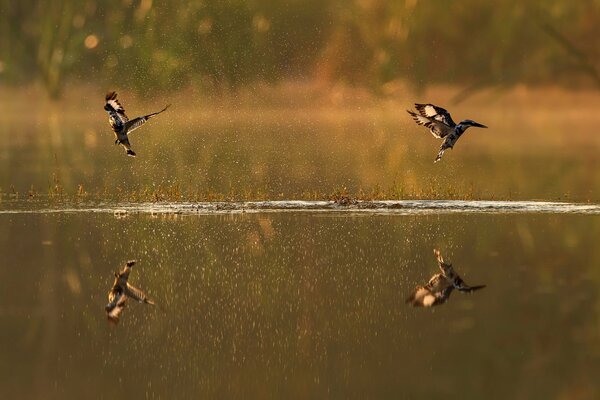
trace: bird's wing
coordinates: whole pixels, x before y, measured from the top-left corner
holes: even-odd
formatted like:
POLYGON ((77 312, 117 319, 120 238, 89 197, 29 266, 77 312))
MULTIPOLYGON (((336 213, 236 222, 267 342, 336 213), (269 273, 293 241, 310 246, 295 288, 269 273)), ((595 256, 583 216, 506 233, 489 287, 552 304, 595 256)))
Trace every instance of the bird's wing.
POLYGON ((453 128, 438 120, 434 118, 421 115, 409 110, 407 111, 412 117, 415 122, 419 125, 424 126, 429 129, 432 135, 437 138, 443 138, 450 134, 453 130, 453 128))
POLYGON ((147 118, 145 117, 138 117, 131 120, 126 123, 127 128, 127 132, 130 133, 143 125, 147 122, 147 118))
POLYGON ((425 287, 433 292, 439 291, 440 290, 448 286, 451 286, 451 282, 446 278, 444 274, 440 273, 436 273, 438 274, 433 275, 425 286, 425 287))
POLYGON ((139 302, 141 302, 149 304, 154 305, 154 302, 147 297, 145 293, 141 290, 132 286, 133 285, 127 284, 127 286, 125 289, 125 294, 129 297, 130 297, 139 302))
POLYGON ((438 258, 438 264, 441 270, 443 275, 450 285, 459 290, 464 291, 463 289, 468 288, 468 287, 461 278, 455 271, 452 264, 448 264, 443 261, 443 259, 438 258))
POLYGON ((123 125, 129 121, 124 109, 117 99, 117 93, 113 91, 107 94, 105 98, 106 102, 104 108, 108 113, 111 119, 115 121, 117 125, 123 125))
POLYGON ((452 287, 462 292, 470 292, 478 290, 486 287, 486 285, 470 286, 465 283, 462 279, 455 271, 451 264, 445 263, 443 258, 441 254, 438 250, 433 250, 437 257, 438 264, 442 272, 443 277, 449 282, 452 287))
POLYGON ((441 107, 430 104, 421 104, 415 103, 415 107, 421 116, 432 118, 443 123, 453 129, 456 125, 452 119, 450 113, 445 109, 441 107))
POLYGON ((468 293, 485 288, 487 286, 485 285, 469 286, 463 281, 459 278, 458 280, 453 283, 453 287, 462 292, 466 292, 468 293))
POLYGON ((165 108, 160 111, 153 113, 140 117, 135 118, 132 120, 126 123, 127 131, 129 133, 143 125, 147 122, 147 120, 165 111, 170 105, 167 105, 165 108))
POLYGON ((442 272, 443 276, 451 282, 455 274, 451 264, 445 263, 440 251, 436 249, 434 249, 434 253, 436 256, 438 264, 439 267, 442 272))

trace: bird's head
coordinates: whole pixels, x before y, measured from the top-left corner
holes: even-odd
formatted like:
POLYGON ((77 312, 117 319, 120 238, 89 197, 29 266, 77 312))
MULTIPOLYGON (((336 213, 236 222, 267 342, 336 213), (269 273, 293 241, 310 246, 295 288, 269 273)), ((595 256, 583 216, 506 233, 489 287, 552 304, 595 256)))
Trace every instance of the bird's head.
POLYGON ((488 127, 484 125, 479 123, 472 120, 463 120, 456 126, 462 131, 463 131, 470 127, 477 127, 482 128, 486 128, 488 127))

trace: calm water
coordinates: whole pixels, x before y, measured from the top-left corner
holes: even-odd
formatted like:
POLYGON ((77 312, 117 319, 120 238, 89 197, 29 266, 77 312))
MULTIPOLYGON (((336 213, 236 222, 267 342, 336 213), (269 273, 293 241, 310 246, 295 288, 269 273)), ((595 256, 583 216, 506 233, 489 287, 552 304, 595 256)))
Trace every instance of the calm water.
POLYGON ((76 398, 86 392, 106 398, 121 396, 160 398, 206 397, 285 398, 444 398, 458 392, 465 398, 596 398, 600 393, 596 380, 600 373, 600 250, 600 219, 597 215, 507 214, 387 215, 332 213, 266 213, 187 216, 138 214, 125 217, 86 212, 61 214, 0 214, 0 325, 0 398, 76 398), (437 247, 468 284, 487 284, 487 288, 472 294, 453 292, 448 302, 433 309, 414 308, 404 303, 412 290, 438 272, 433 250, 437 247), (158 302, 157 308, 130 303, 117 327, 108 324, 103 309, 114 271, 131 258, 139 259, 130 280, 158 302))

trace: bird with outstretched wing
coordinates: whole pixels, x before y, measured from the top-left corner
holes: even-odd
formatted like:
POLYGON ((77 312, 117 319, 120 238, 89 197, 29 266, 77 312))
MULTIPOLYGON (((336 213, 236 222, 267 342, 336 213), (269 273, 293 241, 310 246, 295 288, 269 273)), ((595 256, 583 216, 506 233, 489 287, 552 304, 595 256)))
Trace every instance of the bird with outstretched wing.
POLYGON ((427 284, 423 286, 418 286, 405 302, 417 307, 430 307, 445 303, 449 298, 453 290, 455 289, 461 292, 469 293, 486 287, 486 285, 468 286, 454 270, 451 264, 445 263, 440 251, 434 248, 434 253, 437 257, 438 265, 441 271, 431 277, 427 284))
POLYGON ((137 288, 129 284, 128 280, 132 268, 137 261, 133 260, 127 262, 123 269, 119 272, 115 272, 115 280, 108 294, 108 303, 105 308, 108 320, 115 324, 119 322, 120 315, 126 306, 126 302, 129 297, 139 302, 151 305, 156 304, 151 300, 150 300, 144 292, 137 288))
POLYGON ((459 138, 469 127, 474 127, 487 128, 486 126, 471 120, 464 120, 457 124, 453 121, 449 112, 444 108, 431 104, 425 104, 415 103, 415 108, 417 112, 406 110, 417 124, 427 127, 432 135, 439 139, 444 139, 434 163, 440 161, 446 149, 452 149, 459 138))
POLYGON ((129 120, 122 105, 120 103, 117 98, 117 93, 113 91, 107 94, 105 98, 105 104, 104 109, 108 112, 110 124, 116 137, 115 144, 118 145, 122 145, 125 149, 127 155, 135 157, 136 153, 131 149, 128 134, 146 123, 147 120, 165 111, 170 105, 168 105, 160 111, 156 112, 129 120))

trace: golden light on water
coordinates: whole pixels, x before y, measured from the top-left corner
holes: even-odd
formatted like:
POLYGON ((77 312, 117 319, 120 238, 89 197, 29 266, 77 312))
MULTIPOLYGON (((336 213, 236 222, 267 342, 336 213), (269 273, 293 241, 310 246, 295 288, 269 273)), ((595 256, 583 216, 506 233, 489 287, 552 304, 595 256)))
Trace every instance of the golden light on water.
POLYGON ((89 35, 85 38, 84 43, 85 47, 89 49, 93 49, 96 48, 99 43, 99 40, 97 36, 93 34, 89 35))

